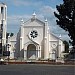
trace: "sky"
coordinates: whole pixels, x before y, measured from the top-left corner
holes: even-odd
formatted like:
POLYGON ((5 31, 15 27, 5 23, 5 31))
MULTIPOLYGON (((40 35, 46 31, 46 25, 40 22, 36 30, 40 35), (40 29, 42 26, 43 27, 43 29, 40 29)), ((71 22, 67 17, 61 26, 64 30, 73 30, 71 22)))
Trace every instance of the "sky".
POLYGON ((20 22, 23 17, 24 21, 26 21, 32 17, 33 12, 35 12, 38 19, 42 20, 43 22, 45 19, 46 17, 48 20, 50 31, 56 35, 57 36, 59 36, 61 34, 63 40, 68 40, 69 38, 67 34, 67 32, 66 32, 62 29, 56 24, 56 19, 53 12, 56 11, 57 13, 56 6, 57 5, 59 5, 63 3, 63 0, 0 0, 0 2, 2 2, 6 4, 7 6, 7 32, 11 33, 12 31, 15 35, 19 30, 20 26, 20 22))

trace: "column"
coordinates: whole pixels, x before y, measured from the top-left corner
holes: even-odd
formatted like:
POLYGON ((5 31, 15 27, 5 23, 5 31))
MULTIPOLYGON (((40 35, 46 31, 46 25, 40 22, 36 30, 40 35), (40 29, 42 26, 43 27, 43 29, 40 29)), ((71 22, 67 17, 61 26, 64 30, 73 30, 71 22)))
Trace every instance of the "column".
POLYGON ((48 45, 48 22, 46 18, 45 23, 45 29, 44 33, 45 31, 44 35, 45 33, 44 40, 44 59, 48 59, 49 58, 49 54, 48 45))
POLYGON ((38 54, 38 60, 39 58, 39 46, 37 46, 38 54))
POLYGON ((39 46, 39 56, 41 59, 41 46, 39 46))
POLYGON ((2 50, 5 50, 6 49, 6 30, 7 30, 7 20, 5 19, 7 16, 5 14, 7 14, 6 12, 8 11, 6 11, 7 10, 6 5, 3 6, 3 13, 2 13, 2 17, 4 17, 2 18, 2 24, 3 24, 3 33, 2 33, 2 46, 4 46, 2 49, 2 50), (6 9, 5 9, 6 8, 6 9), (5 12, 6 11, 6 12, 5 12))
POLYGON ((58 57, 61 58, 62 46, 61 35, 59 36, 60 40, 59 38, 59 44, 58 42, 59 46, 58 49, 59 47, 58 52, 58 57))
POLYGON ((6 49, 5 46, 6 48, 6 22, 7 21, 3 20, 3 28, 2 39, 2 51, 6 49))
POLYGON ((38 59, 38 50, 36 48, 36 59, 38 59))
POLYGON ((27 50, 24 50, 24 60, 27 60, 27 50))
POLYGON ((24 23, 22 18, 21 22, 21 26, 20 31, 21 31, 20 36, 20 52, 23 48, 23 27, 24 23))
POLYGON ((1 11, 1 5, 0 7, 0 25, 1 23, 2 18, 1 11))
POLYGON ((5 20, 5 7, 3 7, 3 20, 5 20))
POLYGON ((40 57, 41 59, 41 52, 39 44, 36 49, 37 49, 36 54, 38 55, 36 55, 38 60, 40 57))
POLYGON ((38 50, 38 58, 40 58, 40 50, 38 50))

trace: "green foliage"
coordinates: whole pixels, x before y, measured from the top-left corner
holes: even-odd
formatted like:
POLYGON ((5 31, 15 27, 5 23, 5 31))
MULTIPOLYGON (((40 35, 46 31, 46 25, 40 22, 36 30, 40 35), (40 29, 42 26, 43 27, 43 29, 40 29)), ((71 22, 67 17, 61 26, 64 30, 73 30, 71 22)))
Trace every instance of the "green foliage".
POLYGON ((13 33, 11 33, 10 36, 11 37, 15 34, 13 33))
POLYGON ((11 38, 14 34, 15 33, 6 33, 6 38, 8 38, 9 34, 11 38))
POLYGON ((71 45, 72 43, 73 48, 75 48, 75 0, 63 0, 63 4, 61 4, 58 6, 59 5, 56 6, 58 13, 54 12, 55 17, 59 18, 58 19, 57 21, 56 19, 57 25, 58 25, 66 31, 68 31, 68 34, 71 40, 71 45))
POLYGON ((63 41, 63 42, 65 45, 65 51, 63 52, 68 53, 69 53, 69 43, 67 41, 63 41))

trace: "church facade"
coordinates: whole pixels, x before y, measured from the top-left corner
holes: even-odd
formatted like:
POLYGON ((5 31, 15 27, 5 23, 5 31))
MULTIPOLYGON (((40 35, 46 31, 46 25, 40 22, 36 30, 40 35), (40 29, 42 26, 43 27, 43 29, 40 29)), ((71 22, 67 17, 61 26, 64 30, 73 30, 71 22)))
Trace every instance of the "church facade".
POLYGON ((58 58, 61 58, 61 54, 64 50, 64 46, 65 47, 62 40, 61 41, 61 37, 56 37, 54 34, 50 33, 47 19, 46 18, 45 22, 43 22, 38 19, 37 18, 35 12, 32 16, 32 18, 25 22, 22 20, 21 21, 21 25, 19 31, 16 36, 10 37, 9 35, 8 39, 8 43, 12 44, 11 45, 10 49, 9 47, 10 53, 10 58, 16 58, 14 57, 19 58, 23 58, 25 60, 36 60, 41 59, 48 60, 46 59, 54 60, 58 58))

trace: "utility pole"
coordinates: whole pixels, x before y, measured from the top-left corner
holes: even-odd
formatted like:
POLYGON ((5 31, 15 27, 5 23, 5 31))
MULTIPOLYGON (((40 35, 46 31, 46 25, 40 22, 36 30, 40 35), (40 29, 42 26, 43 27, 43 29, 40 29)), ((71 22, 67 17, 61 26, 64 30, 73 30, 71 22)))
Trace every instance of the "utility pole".
POLYGON ((7 44, 8 52, 7 50, 8 54, 8 63, 9 61, 10 52, 9 49, 11 45, 9 43, 7 44))

